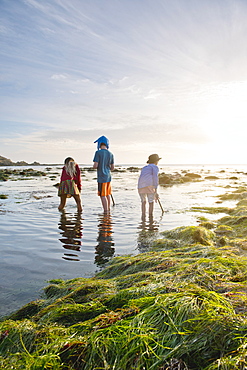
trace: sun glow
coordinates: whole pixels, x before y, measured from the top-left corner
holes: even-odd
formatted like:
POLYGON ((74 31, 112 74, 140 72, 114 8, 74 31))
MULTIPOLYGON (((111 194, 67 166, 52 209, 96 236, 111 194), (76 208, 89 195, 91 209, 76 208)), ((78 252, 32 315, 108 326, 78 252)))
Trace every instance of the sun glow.
POLYGON ((204 114, 199 123, 208 138, 209 142, 207 146, 209 150, 209 156, 212 160, 215 153, 222 153, 222 161, 229 160, 229 163, 238 163, 243 161, 244 149, 240 146, 245 144, 247 132, 247 81, 242 81, 217 86, 208 91, 206 99, 204 103, 204 114))

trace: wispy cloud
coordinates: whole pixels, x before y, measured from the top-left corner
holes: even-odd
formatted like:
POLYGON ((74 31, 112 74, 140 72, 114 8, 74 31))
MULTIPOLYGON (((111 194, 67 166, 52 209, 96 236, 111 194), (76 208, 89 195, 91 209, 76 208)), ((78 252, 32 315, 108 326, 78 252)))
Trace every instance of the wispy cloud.
MULTIPOLYGON (((42 162, 57 162, 61 157, 63 149, 75 150, 75 155, 84 149, 84 157, 91 161, 91 143, 98 135, 105 134, 110 138, 119 162, 132 162, 134 157, 139 162, 142 157, 141 148, 158 149, 170 153, 169 162, 189 161, 193 159, 206 162, 216 160, 220 146, 224 151, 224 142, 229 143, 233 133, 225 129, 225 124, 238 128, 246 121, 245 100, 247 93, 247 51, 246 47, 247 27, 247 3, 241 0, 216 0, 212 2, 205 0, 168 0, 120 1, 110 0, 104 3, 73 0, 23 0, 12 2, 4 0, 1 4, 1 49, 1 127, 9 127, 9 134, 6 129, 2 138, 2 155, 18 160, 16 156, 23 155, 22 159, 32 161, 33 157, 42 162)), ((237 145, 242 144, 241 140, 234 136, 237 145)))

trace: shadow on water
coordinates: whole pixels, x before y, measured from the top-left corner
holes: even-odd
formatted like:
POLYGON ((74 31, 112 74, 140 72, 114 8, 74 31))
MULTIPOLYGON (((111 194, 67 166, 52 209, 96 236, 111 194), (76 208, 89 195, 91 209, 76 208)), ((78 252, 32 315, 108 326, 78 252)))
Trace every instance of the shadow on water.
POLYGON ((61 231, 62 238, 59 239, 63 245, 63 247, 67 250, 62 258, 66 260, 76 261, 80 261, 78 254, 74 253, 74 251, 81 252, 82 238, 83 234, 82 233, 83 228, 82 223, 82 217, 81 213, 70 214, 63 211, 61 214, 60 221, 58 227, 61 231))
POLYGON ((152 243, 152 241, 158 238, 159 234, 159 222, 153 219, 153 217, 145 218, 147 217, 142 217, 140 223, 138 227, 139 231, 138 230, 137 247, 139 251, 140 252, 144 252, 148 251, 149 248, 152 243))
POLYGON ((95 264, 99 267, 103 267, 113 256, 115 252, 113 236, 112 218, 110 214, 101 214, 103 215, 99 215, 98 222, 98 235, 97 240, 98 244, 95 248, 95 264))

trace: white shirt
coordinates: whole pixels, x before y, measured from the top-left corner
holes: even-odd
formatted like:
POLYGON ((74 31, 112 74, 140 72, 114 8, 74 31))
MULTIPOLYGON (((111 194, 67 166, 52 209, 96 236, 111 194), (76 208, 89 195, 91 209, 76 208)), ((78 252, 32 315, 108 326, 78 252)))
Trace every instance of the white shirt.
POLYGON ((158 177, 159 169, 157 165, 153 164, 148 164, 142 168, 140 176, 138 180, 138 189, 143 188, 149 186, 154 186, 155 189, 157 189, 158 185, 158 177))

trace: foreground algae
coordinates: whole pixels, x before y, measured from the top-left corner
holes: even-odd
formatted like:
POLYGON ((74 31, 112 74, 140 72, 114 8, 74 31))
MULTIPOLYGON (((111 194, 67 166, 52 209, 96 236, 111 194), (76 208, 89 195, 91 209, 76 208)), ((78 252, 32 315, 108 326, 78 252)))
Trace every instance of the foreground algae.
POLYGON ((162 237, 154 242, 149 252, 133 256, 122 256, 113 259, 106 268, 91 279, 81 278, 66 281, 54 280, 45 288, 43 298, 30 303, 11 315, 0 323, 0 369, 37 369, 94 370, 98 369, 127 370, 133 369, 146 370, 173 370, 177 369, 198 370, 230 370, 247 369, 247 260, 241 252, 247 242, 247 209, 243 191, 238 193, 239 202, 234 209, 226 209, 227 214, 218 221, 202 220, 198 226, 180 227, 163 233, 162 237))

